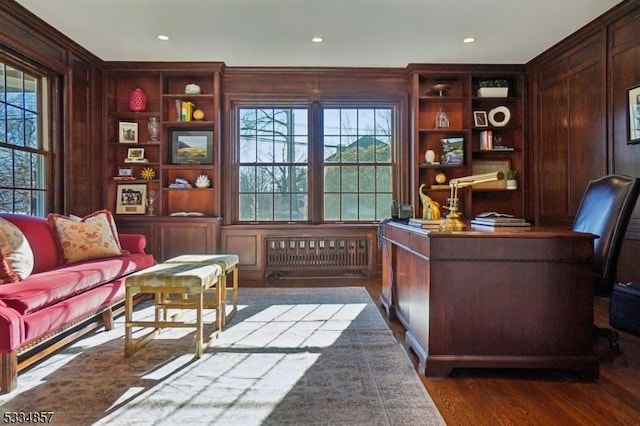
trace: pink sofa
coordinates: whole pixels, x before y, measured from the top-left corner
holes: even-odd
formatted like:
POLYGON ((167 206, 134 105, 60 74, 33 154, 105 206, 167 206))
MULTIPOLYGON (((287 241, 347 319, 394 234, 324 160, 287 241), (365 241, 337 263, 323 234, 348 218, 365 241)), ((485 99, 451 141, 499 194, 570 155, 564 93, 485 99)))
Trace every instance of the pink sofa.
POLYGON ((1 217, 13 223, 22 231, 29 243, 34 255, 34 266, 32 274, 22 281, 0 285, 0 392, 9 392, 17 386, 18 372, 40 358, 97 326, 100 314, 107 330, 112 327, 113 308, 124 300, 124 278, 130 273, 150 266, 156 263, 152 256, 143 252, 147 242, 143 234, 119 234, 121 248, 130 253, 123 256, 98 259, 63 265, 59 264, 58 250, 54 236, 46 219, 31 216, 2 213, 1 217))

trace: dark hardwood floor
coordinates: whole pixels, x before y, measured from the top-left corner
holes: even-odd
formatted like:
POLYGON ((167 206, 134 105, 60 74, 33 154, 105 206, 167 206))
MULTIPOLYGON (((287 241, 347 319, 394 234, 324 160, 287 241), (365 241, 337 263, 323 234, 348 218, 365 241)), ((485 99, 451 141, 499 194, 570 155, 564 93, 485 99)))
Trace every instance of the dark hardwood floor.
MULTIPOLYGON (((600 378, 596 381, 585 380, 572 372, 549 370, 476 369, 457 369, 447 378, 428 378, 421 375, 421 379, 448 425, 640 425, 640 339, 620 331, 620 353, 611 358, 606 338, 595 338, 597 352, 603 355, 600 365, 600 378)), ((328 284, 314 280, 287 281, 268 284, 276 286, 312 287, 340 283, 350 286, 364 286, 378 305, 381 285, 379 280, 341 280, 333 279, 328 284)), ((597 298, 594 302, 594 312, 596 323, 599 327, 608 327, 608 298, 597 298)), ((404 328, 398 321, 389 321, 383 309, 380 309, 400 344, 404 347, 413 363, 417 364, 417 358, 404 344, 404 328)))

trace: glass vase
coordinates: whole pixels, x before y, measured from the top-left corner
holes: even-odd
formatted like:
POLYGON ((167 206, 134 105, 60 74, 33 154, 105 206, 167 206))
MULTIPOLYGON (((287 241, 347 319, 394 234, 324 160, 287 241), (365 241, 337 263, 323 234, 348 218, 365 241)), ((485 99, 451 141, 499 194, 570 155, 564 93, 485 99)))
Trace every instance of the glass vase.
POLYGON ((155 203, 158 198, 160 194, 160 192, 156 190, 149 190, 148 194, 147 205, 147 215, 150 216, 155 216, 155 203))
POLYGON ((149 120, 148 125, 148 129, 150 136, 150 142, 153 143, 157 143, 159 139, 160 127, 160 123, 158 118, 156 117, 150 117, 149 120))
POLYGON ((448 128, 449 126, 449 120, 448 116, 440 107, 436 115, 435 123, 435 127, 438 128, 448 128))

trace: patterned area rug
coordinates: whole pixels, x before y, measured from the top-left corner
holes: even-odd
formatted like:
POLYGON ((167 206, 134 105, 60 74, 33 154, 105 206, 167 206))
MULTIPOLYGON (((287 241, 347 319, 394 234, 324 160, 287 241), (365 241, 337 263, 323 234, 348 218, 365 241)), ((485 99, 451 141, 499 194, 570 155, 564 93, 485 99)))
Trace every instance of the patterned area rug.
MULTIPOLYGON (((1 412, 53 411, 52 424, 77 425, 175 425, 181 423, 205 425, 440 425, 444 421, 366 290, 360 287, 283 289, 275 288, 240 288, 240 310, 200 359, 194 357, 193 331, 182 329, 167 329, 128 359, 123 356, 123 317, 118 317, 114 331, 101 331, 84 338, 20 374, 16 391, 0 397, 1 412)), ((135 318, 150 317, 154 311, 148 306, 138 306, 135 318)))

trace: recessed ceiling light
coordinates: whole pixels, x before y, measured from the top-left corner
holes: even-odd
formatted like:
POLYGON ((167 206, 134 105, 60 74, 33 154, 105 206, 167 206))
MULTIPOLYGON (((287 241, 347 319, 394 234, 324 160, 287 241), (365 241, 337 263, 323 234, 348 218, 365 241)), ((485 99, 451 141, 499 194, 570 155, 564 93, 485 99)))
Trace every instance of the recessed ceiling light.
POLYGON ((323 42, 323 38, 321 37, 314 37, 310 40, 312 40, 312 42, 317 43, 321 43, 323 42))
POLYGON ((161 35, 163 34, 159 35, 156 37, 160 40, 165 41, 169 40, 169 36, 165 35, 161 35))
POLYGON ((471 43, 475 42, 475 38, 473 37, 466 37, 468 38, 464 38, 463 41, 465 43, 471 43))

